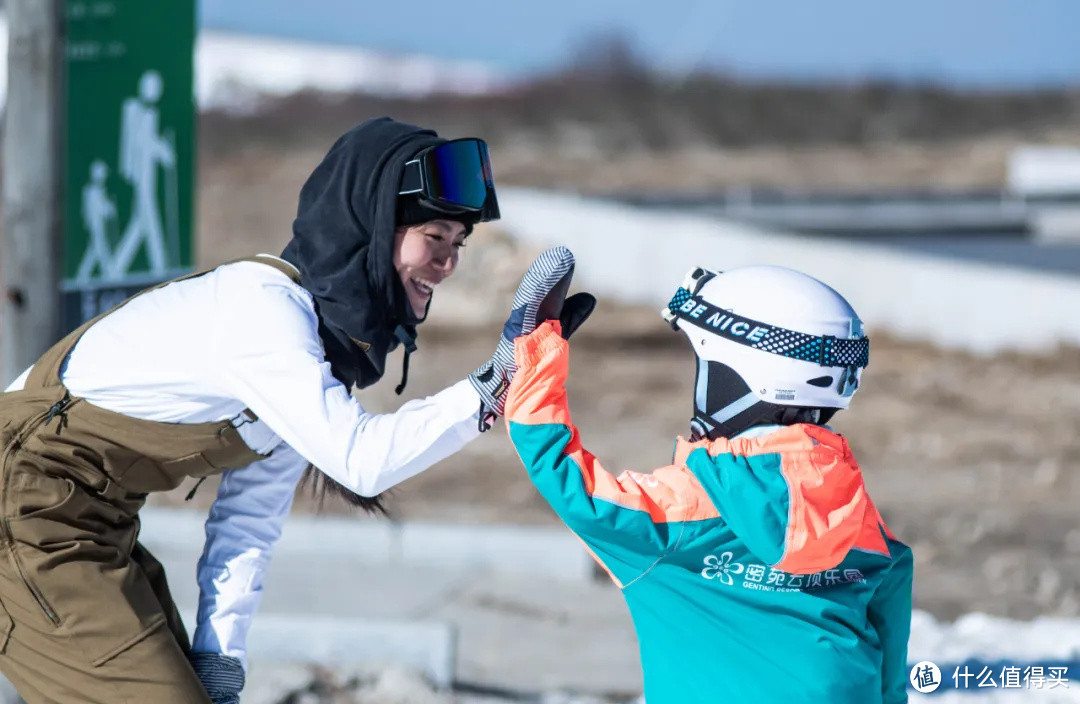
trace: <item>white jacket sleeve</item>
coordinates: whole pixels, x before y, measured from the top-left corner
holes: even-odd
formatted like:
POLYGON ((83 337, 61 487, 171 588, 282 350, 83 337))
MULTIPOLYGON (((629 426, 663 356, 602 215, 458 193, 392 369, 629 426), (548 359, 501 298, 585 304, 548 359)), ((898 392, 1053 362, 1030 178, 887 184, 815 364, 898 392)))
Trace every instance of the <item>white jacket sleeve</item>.
POLYGON ((23 390, 28 377, 34 366, 29 367, 10 384, 5 390, 5 392, 13 392, 23 390))
POLYGON ((477 427, 480 398, 466 379, 430 397, 406 402, 396 413, 369 414, 332 375, 317 332, 318 321, 308 294, 281 276, 252 290, 221 293, 244 300, 244 305, 222 315, 214 337, 221 391, 245 403, 265 424, 309 462, 346 487, 364 496, 373 496, 418 473, 455 452, 480 433, 477 427))
POLYGON ((229 471, 224 474, 206 524, 206 543, 197 567, 197 580, 200 592, 196 624, 192 647, 195 652, 215 652, 239 658, 247 667, 245 642, 250 623, 261 599, 263 578, 293 499, 296 485, 308 463, 293 450, 282 443, 268 457, 242 468, 229 471))

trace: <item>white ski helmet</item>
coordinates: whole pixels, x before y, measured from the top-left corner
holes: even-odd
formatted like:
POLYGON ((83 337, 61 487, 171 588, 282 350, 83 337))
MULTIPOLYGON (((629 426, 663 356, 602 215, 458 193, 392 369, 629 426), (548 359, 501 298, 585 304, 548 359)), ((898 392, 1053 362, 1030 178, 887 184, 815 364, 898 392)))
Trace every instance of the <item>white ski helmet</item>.
POLYGON ((811 276, 779 266, 749 266, 721 272, 694 267, 662 313, 675 330, 682 330, 690 340, 698 361, 692 429, 695 437, 729 437, 755 424, 804 422, 825 423, 837 409, 847 408, 869 360, 869 340, 864 334, 862 322, 847 301, 833 289, 811 276))

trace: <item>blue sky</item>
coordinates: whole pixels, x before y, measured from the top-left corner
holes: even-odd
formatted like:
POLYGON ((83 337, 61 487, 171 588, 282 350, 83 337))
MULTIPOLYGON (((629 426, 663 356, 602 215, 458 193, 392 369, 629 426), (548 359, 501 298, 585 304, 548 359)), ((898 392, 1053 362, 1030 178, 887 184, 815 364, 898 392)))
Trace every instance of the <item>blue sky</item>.
POLYGON ((704 65, 750 77, 849 80, 872 76, 908 81, 924 80, 973 87, 1080 84, 1080 0, 785 0, 464 0, 373 2, 362 0, 199 0, 202 26, 362 46, 388 51, 484 61, 512 75, 543 70, 562 65, 586 37, 616 31, 631 39, 648 61, 677 73, 704 65))

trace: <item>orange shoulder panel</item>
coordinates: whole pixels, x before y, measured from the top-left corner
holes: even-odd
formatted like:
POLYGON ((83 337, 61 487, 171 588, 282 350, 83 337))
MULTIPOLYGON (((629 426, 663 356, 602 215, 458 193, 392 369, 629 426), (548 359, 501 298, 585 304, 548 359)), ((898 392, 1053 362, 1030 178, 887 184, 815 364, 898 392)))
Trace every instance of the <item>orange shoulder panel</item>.
POLYGON ((868 498, 862 531, 853 547, 860 550, 890 556, 890 550, 883 533, 891 540, 895 538, 881 517, 879 512, 873 502, 868 498))
POLYGON ((808 444, 796 447, 793 439, 782 456, 781 468, 789 487, 789 517, 784 554, 776 567, 789 573, 804 574, 832 568, 839 564, 863 535, 867 511, 871 507, 860 469, 842 437, 817 426, 798 425, 785 429, 802 435, 808 444))
POLYGON ((609 501, 624 507, 648 513, 653 521, 658 523, 703 520, 719 517, 719 513, 698 480, 685 467, 672 465, 659 468, 650 473, 643 473, 627 470, 616 476, 605 470, 596 457, 582 447, 577 429, 570 425, 573 436, 565 451, 581 470, 587 493, 595 498, 609 501))

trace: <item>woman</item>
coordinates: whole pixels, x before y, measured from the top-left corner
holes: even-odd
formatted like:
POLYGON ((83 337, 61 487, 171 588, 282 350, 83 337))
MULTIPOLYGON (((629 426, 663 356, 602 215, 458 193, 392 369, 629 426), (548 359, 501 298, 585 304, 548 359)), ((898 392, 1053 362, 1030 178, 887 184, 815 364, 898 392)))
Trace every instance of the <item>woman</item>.
POLYGON ((262 255, 152 289, 85 325, 58 343, 0 397, 0 529, 5 557, 0 563, 0 668, 29 702, 238 702, 244 680, 246 632, 260 598, 262 578, 301 474, 318 471, 328 485, 367 509, 379 508, 378 493, 440 461, 477 436, 501 410, 512 369, 509 339, 532 330, 537 315, 558 317, 573 265, 567 249, 543 254, 526 274, 495 356, 462 381, 428 398, 407 402, 395 414, 371 415, 350 394, 351 386, 367 387, 382 377, 386 355, 400 344, 414 351, 415 327, 425 319, 433 291, 456 268, 459 252, 474 223, 499 217, 485 144, 477 139, 442 141, 434 132, 382 118, 359 125, 338 140, 302 188, 293 237, 280 258, 262 255), (148 492, 173 489, 185 479, 225 473, 206 525, 207 542, 197 572, 201 593, 193 642, 189 644, 159 564, 137 541, 138 512, 148 492))

